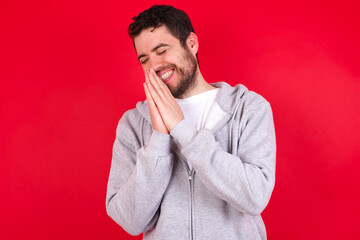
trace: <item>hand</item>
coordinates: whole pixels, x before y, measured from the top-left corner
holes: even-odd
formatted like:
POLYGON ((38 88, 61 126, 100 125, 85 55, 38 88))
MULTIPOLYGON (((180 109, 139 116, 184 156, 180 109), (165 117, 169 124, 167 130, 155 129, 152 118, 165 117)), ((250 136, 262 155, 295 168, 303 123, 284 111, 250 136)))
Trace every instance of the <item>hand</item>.
MULTIPOLYGON (((175 99, 172 95, 169 89, 163 81, 158 77, 153 69, 150 69, 150 72, 146 73, 149 75, 146 79, 147 83, 147 89, 150 94, 153 103, 154 103, 158 113, 159 113, 164 124, 169 133, 174 128, 177 123, 184 119, 183 113, 180 107, 177 103, 175 99)), ((152 111, 156 111, 153 108, 152 111)))
POLYGON ((149 107, 149 111, 151 119, 153 129, 157 131, 165 134, 169 134, 169 132, 166 127, 157 108, 155 104, 148 88, 149 79, 148 78, 148 73, 146 73, 145 76, 146 83, 143 83, 145 92, 149 107))

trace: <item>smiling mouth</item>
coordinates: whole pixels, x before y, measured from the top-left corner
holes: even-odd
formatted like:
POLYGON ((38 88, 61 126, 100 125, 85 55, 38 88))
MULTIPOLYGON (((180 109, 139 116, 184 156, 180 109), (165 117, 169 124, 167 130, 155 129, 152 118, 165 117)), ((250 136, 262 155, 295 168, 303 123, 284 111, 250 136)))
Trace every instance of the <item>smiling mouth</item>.
POLYGON ((168 69, 164 71, 158 72, 157 74, 160 78, 160 79, 166 83, 169 79, 170 81, 170 78, 174 72, 174 68, 169 68, 171 69, 168 69))
POLYGON ((169 76, 170 78, 171 74, 175 71, 173 70, 167 72, 166 73, 161 75, 161 79, 164 80, 166 80, 169 76))

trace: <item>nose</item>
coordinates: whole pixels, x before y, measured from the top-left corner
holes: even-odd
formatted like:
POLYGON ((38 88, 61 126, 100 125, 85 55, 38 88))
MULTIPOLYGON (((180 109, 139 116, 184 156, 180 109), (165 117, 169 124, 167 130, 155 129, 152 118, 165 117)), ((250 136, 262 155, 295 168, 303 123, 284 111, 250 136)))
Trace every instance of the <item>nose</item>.
POLYGON ((157 56, 153 56, 148 59, 148 63, 147 70, 151 70, 149 69, 152 68, 156 71, 155 72, 161 68, 164 64, 164 63, 161 57, 157 56))

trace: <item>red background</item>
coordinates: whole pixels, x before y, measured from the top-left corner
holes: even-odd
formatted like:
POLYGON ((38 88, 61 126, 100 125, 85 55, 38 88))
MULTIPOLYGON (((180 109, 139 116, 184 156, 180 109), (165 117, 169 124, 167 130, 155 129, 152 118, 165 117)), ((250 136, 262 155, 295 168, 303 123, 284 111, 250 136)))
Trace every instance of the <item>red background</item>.
MULTIPOLYGON (((127 27, 132 17, 152 5, 152 1, 2 1, 0 7, 0 164, 0 239, 141 239, 128 235, 105 214, 105 195, 116 125, 125 110, 135 107, 136 102, 145 98, 142 86, 144 78, 130 39, 127 35, 127 27)), ((185 10, 192 20, 200 42, 199 57, 202 72, 207 82, 225 81, 233 85, 241 83, 264 96, 272 104, 277 137, 277 179, 272 199, 263 213, 269 239, 360 239, 358 227, 360 212, 359 149, 360 93, 360 22, 358 1, 244 1, 198 2, 189 1, 159 1, 185 10)))

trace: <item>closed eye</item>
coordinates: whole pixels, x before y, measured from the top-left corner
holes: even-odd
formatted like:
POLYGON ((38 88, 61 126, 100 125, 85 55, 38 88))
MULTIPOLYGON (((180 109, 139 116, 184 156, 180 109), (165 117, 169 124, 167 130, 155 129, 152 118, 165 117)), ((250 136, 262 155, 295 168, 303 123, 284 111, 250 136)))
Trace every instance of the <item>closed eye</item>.
POLYGON ((144 64, 149 60, 147 59, 140 61, 141 64, 144 64))
POLYGON ((164 50, 158 53, 158 55, 161 55, 167 52, 167 49, 164 50))

